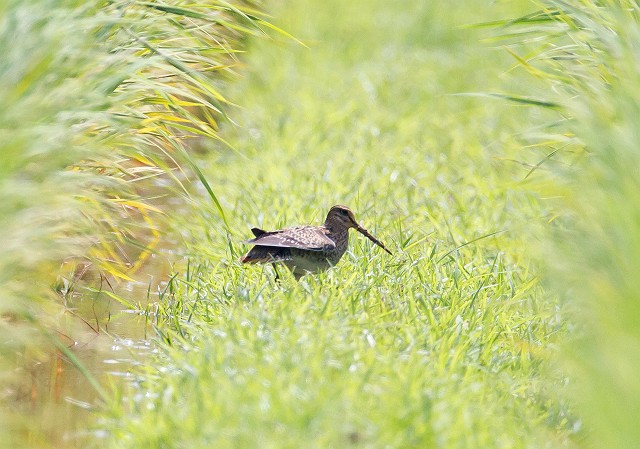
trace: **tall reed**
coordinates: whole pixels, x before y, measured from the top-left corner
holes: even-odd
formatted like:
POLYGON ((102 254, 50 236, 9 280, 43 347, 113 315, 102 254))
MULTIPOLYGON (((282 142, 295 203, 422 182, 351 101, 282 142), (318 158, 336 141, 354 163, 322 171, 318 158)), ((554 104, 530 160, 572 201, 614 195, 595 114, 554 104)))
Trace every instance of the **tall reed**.
MULTIPOLYGON (((203 184, 219 214, 223 212, 212 188, 198 170, 191 153, 218 138, 217 127, 229 105, 222 92, 225 80, 237 64, 237 53, 244 37, 273 29, 248 2, 219 0, 171 2, 57 0, 8 1, 0 3, 0 156, 0 234, 3 248, 0 257, 0 353, 0 372, 4 381, 16 377, 26 352, 30 361, 48 357, 37 342, 57 338, 76 322, 67 312, 73 308, 71 289, 80 276, 90 270, 111 282, 132 279, 157 247, 170 225, 171 210, 186 211, 193 182, 203 184), (68 275, 55 283, 62 262, 68 275)), ((0 433, 4 436, 12 425, 0 417, 0 433)))
POLYGON ((543 164, 540 174, 545 196, 556 196, 552 201, 558 216, 547 229, 548 233, 541 246, 544 262, 548 263, 547 278, 554 290, 565 297, 576 329, 574 341, 569 342, 565 352, 569 377, 575 384, 577 414, 584 418, 588 447, 639 447, 640 428, 637 424, 640 408, 640 385, 637 381, 640 363, 640 179, 640 7, 635 0, 549 0, 535 3, 541 8, 537 13, 505 23, 500 33, 521 67, 546 84, 545 100, 552 100, 561 106, 558 117, 545 139, 543 160, 556 163, 543 164))

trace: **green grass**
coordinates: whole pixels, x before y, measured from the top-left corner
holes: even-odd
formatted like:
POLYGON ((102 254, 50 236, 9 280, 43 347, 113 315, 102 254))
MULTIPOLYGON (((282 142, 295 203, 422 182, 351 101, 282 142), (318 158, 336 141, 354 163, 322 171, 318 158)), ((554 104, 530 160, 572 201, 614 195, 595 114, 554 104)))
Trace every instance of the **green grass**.
POLYGON ((229 232, 212 205, 185 219, 181 229, 190 239, 190 257, 163 297, 158 318, 160 352, 102 420, 109 447, 429 447, 464 448, 573 447, 581 424, 564 401, 566 378, 552 363, 567 326, 558 297, 542 288, 527 246, 550 212, 526 190, 536 186, 529 165, 513 162, 513 149, 520 146, 518 134, 545 118, 548 112, 486 98, 450 95, 455 93, 512 91, 517 82, 500 78, 511 63, 510 55, 478 41, 487 34, 464 25, 522 15, 530 5, 470 3, 457 8, 431 1, 401 9, 388 2, 311 1, 282 3, 275 12, 278 24, 308 44, 309 49, 286 41, 252 42, 246 62, 250 71, 231 97, 245 107, 231 116, 241 127, 226 126, 222 134, 242 154, 221 150, 200 161, 227 215, 229 232), (352 206, 359 221, 396 253, 392 258, 361 237, 353 234, 349 253, 328 273, 275 284, 272 269, 239 264, 250 227, 278 228, 295 224, 320 223, 333 203, 352 206))

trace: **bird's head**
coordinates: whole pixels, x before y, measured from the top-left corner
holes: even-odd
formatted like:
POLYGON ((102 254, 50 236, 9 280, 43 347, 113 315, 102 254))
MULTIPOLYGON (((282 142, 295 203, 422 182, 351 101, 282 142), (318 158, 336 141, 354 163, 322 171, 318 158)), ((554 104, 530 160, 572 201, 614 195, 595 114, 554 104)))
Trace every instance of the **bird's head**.
POLYGON ((392 254, 384 245, 384 244, 371 235, 371 234, 356 221, 354 214, 348 207, 340 205, 335 205, 330 210, 325 221, 325 226, 331 229, 345 229, 353 228, 364 235, 374 243, 384 249, 387 253, 392 254))

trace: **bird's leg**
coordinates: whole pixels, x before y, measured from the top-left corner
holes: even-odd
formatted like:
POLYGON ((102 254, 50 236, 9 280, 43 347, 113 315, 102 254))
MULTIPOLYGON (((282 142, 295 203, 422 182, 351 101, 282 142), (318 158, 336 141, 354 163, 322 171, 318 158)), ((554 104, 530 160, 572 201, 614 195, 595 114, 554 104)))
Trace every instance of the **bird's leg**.
POLYGON ((282 280, 279 275, 276 264, 272 264, 273 267, 275 272, 275 279, 277 283, 281 283, 282 281, 282 280))

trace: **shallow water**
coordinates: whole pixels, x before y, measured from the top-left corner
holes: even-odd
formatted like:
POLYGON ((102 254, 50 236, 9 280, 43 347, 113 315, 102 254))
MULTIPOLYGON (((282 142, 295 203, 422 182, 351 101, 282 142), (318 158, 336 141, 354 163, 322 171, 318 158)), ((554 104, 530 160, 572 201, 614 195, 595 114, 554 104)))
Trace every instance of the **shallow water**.
MULTIPOLYGON (((28 349, 7 386, 3 386, 0 400, 10 412, 2 416, 14 440, 6 443, 7 447, 52 448, 84 448, 97 445, 89 443, 99 437, 104 430, 92 427, 92 413, 100 408, 102 399, 89 380, 68 357, 52 343, 28 349)), ((154 316, 149 313, 130 310, 107 294, 78 287, 63 300, 68 310, 60 318, 60 329, 71 329, 57 334, 60 340, 109 395, 112 387, 119 388, 122 384, 133 380, 132 370, 144 362, 154 349, 152 341, 154 316)), ((146 279, 121 284, 109 283, 109 291, 137 305, 154 309, 153 303, 161 300, 159 292, 164 289, 172 267, 168 262, 170 256, 153 258, 145 268, 146 279)), ((85 279, 87 287, 95 285, 95 279, 85 279)))
MULTIPOLYGON (((60 351, 53 347, 43 349, 36 362, 33 358, 26 359, 23 366, 18 368, 18 381, 5 390, 5 396, 14 404, 9 418, 12 432, 21 447, 61 448, 74 448, 87 447, 87 439, 97 437, 96 431, 89 428, 92 412, 99 407, 101 398, 84 374, 60 351)), ((67 346, 94 378, 108 391, 110 385, 128 381, 132 377, 131 370, 145 360, 146 356, 153 350, 151 342, 146 338, 149 325, 145 317, 122 311, 110 316, 109 332, 88 330, 83 333, 76 333, 72 339, 66 336, 61 339, 68 342, 67 346)))
MULTIPOLYGON (((58 337, 109 396, 114 387, 118 389, 134 378, 132 371, 146 360, 153 350, 154 303, 162 301, 162 292, 181 258, 175 249, 180 247, 176 239, 168 231, 137 273, 128 273, 135 281, 118 283, 112 279, 108 280, 83 262, 65 261, 57 287, 65 311, 50 319, 57 319, 58 337), (138 310, 130 310, 127 306, 113 298, 110 293, 122 298, 138 310)), ((36 343, 17 356, 18 360, 0 386, 0 427, 6 427, 11 441, 0 441, 0 447, 20 448, 71 449, 98 446, 95 442, 105 430, 97 428, 92 413, 100 409, 102 398, 85 374, 51 341, 42 345, 36 343)), ((170 205, 176 210, 185 207, 184 203, 170 205)))

